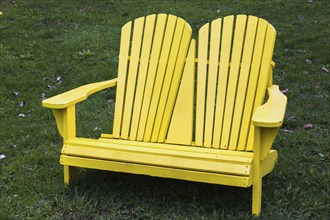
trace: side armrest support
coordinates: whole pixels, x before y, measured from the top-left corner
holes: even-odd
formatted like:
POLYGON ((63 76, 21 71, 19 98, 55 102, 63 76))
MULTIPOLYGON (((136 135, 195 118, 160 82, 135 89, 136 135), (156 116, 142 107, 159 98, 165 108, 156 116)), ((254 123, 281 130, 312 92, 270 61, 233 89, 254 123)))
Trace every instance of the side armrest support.
POLYGON ((111 80, 95 83, 88 84, 69 91, 55 96, 45 100, 42 102, 42 106, 47 108, 58 109, 63 109, 80 102, 84 100, 90 95, 104 89, 112 87, 117 85, 117 78, 111 80))
POLYGON ((278 132, 279 128, 282 124, 285 113, 286 106, 287 100, 286 96, 281 93, 277 85, 273 85, 267 88, 269 98, 267 102, 263 106, 258 107, 252 118, 252 122, 255 127, 255 145, 259 146, 260 148, 259 154, 258 158, 261 160, 265 159, 269 153, 272 146, 274 140, 278 132))
POLYGON ((268 101, 263 105, 257 108, 257 109, 252 118, 252 122, 254 126, 263 127, 280 127, 282 124, 285 113, 286 106, 287 100, 286 96, 281 93, 278 86, 276 85, 271 85, 273 86, 267 88, 268 93, 269 97, 268 101))
POLYGON ((85 85, 53 97, 45 100, 42 102, 42 106, 47 108, 51 108, 55 117, 58 130, 60 134, 63 138, 64 142, 70 138, 74 138, 76 135, 76 119, 75 104, 76 104, 84 100, 90 95, 104 89, 112 87, 117 85, 117 77, 116 79, 95 83, 85 85))

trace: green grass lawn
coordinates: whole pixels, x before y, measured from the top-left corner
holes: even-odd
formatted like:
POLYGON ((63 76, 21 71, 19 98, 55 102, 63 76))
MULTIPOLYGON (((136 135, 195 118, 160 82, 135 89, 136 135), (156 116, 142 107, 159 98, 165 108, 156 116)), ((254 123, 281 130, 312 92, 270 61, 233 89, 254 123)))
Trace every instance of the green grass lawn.
MULTIPOLYGON (((76 182, 68 189, 64 188, 62 169, 59 163, 61 141, 51 111, 41 107, 42 98, 51 96, 87 83, 116 78, 117 61, 121 26, 131 19, 153 13, 170 13, 184 18, 192 27, 196 38, 198 28, 208 21, 231 14, 249 14, 264 18, 274 25, 278 33, 274 57, 276 64, 274 80, 286 94, 288 98, 287 112, 284 124, 277 137, 273 147, 279 151, 279 162, 272 173, 264 178, 262 219, 329 219, 329 168, 329 95, 330 71, 329 24, 330 6, 327 0, 306 0, 224 1, 180 0, 172 1, 63 1, 51 0, 0 1, 0 11, 4 12, 0 19, 0 153, 5 159, 0 159, 0 219, 214 219, 251 219, 251 189, 245 189, 184 181, 93 170, 79 169, 76 182)), ((115 91, 108 90, 92 96, 87 102, 78 105, 78 135, 92 137, 111 132, 115 91)))

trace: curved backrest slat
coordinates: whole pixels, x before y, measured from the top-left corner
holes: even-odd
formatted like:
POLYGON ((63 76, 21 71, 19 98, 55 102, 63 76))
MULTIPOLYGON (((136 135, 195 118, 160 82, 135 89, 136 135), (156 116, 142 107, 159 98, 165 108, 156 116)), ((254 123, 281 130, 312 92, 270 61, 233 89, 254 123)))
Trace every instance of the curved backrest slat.
POLYGON ((132 117, 132 121, 130 133, 130 140, 136 140, 142 105, 143 98, 145 89, 147 73, 149 64, 151 49, 154 32, 155 27, 156 15, 151 15, 146 17, 145 29, 141 55, 141 59, 139 71, 138 76, 137 86, 136 90, 134 106, 132 117))
MULTIPOLYGON (((129 54, 130 39, 132 22, 129 22, 123 26, 121 32, 121 39, 119 57, 118 71, 117 94, 125 94, 126 87, 127 69, 128 60, 129 54)), ((119 138, 120 134, 120 129, 122 120, 123 110, 124 101, 124 97, 123 95, 119 96, 117 95, 116 99, 115 110, 115 114, 113 128, 113 135, 115 138, 119 138)))
MULTIPOLYGON (((220 33, 222 23, 222 19, 217 19, 211 22, 209 50, 209 58, 208 73, 209 71, 207 82, 207 93, 206 102, 205 125, 205 131, 213 131, 214 120, 215 102, 216 91, 218 72, 219 59, 220 47, 220 43, 221 31, 220 33)), ((212 143, 212 136, 213 132, 205 132, 204 139, 204 146, 211 147, 212 143)))
POLYGON ((204 138, 204 126, 205 104, 206 86, 207 66, 208 52, 209 30, 209 24, 207 23, 199 30, 198 39, 198 58, 197 81, 196 108, 196 127, 195 142, 197 146, 203 146, 204 138))
POLYGON ((222 33, 221 46, 219 66, 219 73, 217 85, 217 96, 215 102, 215 119, 213 135, 212 148, 219 148, 220 144, 220 140, 222 132, 222 126, 224 118, 224 113, 226 96, 227 88, 228 74, 230 62, 230 56, 232 44, 232 36, 234 21, 234 16, 228 16, 223 19, 223 26, 222 33))
POLYGON ((233 44, 232 48, 230 68, 228 79, 226 99, 222 132, 221 137, 220 147, 224 149, 228 149, 232 123, 232 120, 236 95, 238 78, 240 67, 242 51, 243 51, 243 44, 245 32, 247 16, 243 15, 238 15, 236 18, 234 36, 233 44))
POLYGON ((249 80, 247 88, 245 104, 243 112, 241 127, 240 132, 239 139, 237 147, 238 150, 245 150, 246 148, 247 142, 251 121, 252 114, 253 110, 253 106, 255 97, 259 74, 260 68, 261 60, 263 53, 264 43, 266 35, 267 23, 265 20, 259 19, 257 29, 257 33, 255 39, 255 48, 254 48, 249 80))
POLYGON ((181 35, 184 23, 177 20, 175 16, 169 16, 168 20, 162 49, 156 78, 151 100, 145 132, 143 141, 150 141, 154 125, 156 119, 156 113, 159 105, 160 99, 161 94, 167 93, 165 86, 165 75, 174 73, 168 71, 173 71, 173 63, 171 61, 176 59, 177 51, 178 47, 174 48, 170 45, 177 45, 178 40, 172 42, 173 39, 179 39, 177 35, 181 35), (176 34, 176 36, 173 35, 176 34))

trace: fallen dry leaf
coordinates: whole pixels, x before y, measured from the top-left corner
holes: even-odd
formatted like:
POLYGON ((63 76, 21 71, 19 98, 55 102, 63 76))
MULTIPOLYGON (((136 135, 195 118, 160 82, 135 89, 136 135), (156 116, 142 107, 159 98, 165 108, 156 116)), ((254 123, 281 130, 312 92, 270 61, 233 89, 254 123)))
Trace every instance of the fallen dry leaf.
POLYGON ((11 93, 15 96, 18 96, 19 94, 19 93, 14 91, 14 92, 11 93))
POLYGON ((329 73, 329 71, 326 67, 322 67, 321 70, 327 73, 329 73))
POLYGON ((305 63, 310 64, 312 64, 312 60, 308 59, 307 60, 306 58, 305 63))
POLYGON ((49 85, 47 85, 47 88, 51 90, 55 88, 55 86, 49 85))
POLYGON ((290 129, 282 129, 283 132, 287 133, 291 133, 294 132, 290 129))
POLYGON ((25 101, 22 101, 18 103, 20 107, 24 107, 25 105, 25 101))
POLYGON ((287 94, 289 90, 290 89, 283 89, 285 90, 281 90, 281 91, 283 94, 287 94))
POLYGON ((286 118, 289 120, 295 120, 296 118, 296 116, 292 115, 291 115, 286 118))
POLYGON ((59 76, 58 75, 55 79, 56 83, 58 83, 58 84, 62 82, 62 78, 59 76))
POLYGON ((309 103, 307 107, 311 109, 314 108, 315 108, 316 105, 312 103, 309 103))
POLYGON ((314 128, 314 125, 310 123, 308 123, 306 124, 302 127, 306 130, 314 128))

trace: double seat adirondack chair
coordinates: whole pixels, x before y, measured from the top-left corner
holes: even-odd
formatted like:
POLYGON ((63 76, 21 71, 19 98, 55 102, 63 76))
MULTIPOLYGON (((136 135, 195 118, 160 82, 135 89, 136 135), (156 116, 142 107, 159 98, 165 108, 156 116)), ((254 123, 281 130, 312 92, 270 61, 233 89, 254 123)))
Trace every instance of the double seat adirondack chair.
POLYGON ((127 23, 122 27, 118 69, 118 78, 106 81, 86 85, 43 101, 43 106, 53 110, 59 131, 64 140, 60 162, 64 167, 64 181, 66 185, 73 179, 75 167, 80 167, 147 175, 242 187, 253 186, 252 213, 259 216, 261 206, 262 178, 272 170, 277 159, 277 151, 270 149, 284 117, 286 105, 286 98, 272 82, 272 71, 274 64, 272 57, 276 32, 272 25, 260 18, 245 15, 231 16, 217 19, 201 27, 198 34, 198 44, 197 49, 195 40, 191 39, 192 31, 188 23, 176 16, 163 14, 153 14, 127 23), (75 105, 95 92, 116 86, 116 96, 113 129, 112 134, 102 134, 99 139, 76 137, 75 105), (267 91, 269 99, 263 101, 267 91))

